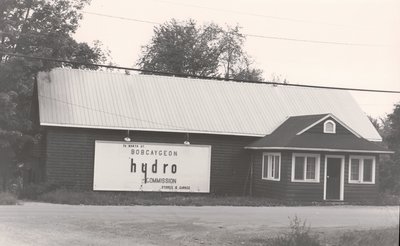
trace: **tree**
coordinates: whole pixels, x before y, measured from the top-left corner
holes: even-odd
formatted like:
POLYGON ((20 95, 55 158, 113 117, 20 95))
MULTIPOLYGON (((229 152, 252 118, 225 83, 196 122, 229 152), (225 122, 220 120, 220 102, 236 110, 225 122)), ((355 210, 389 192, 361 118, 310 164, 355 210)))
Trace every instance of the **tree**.
POLYGON ((149 44, 142 47, 142 53, 137 63, 144 70, 193 75, 198 76, 222 76, 228 79, 253 80, 262 81, 262 70, 254 68, 253 69, 251 59, 242 49, 245 39, 244 35, 240 33, 239 26, 223 28, 213 23, 206 25, 198 26, 194 20, 179 22, 173 19, 165 23, 154 28, 154 34, 149 44))
POLYGON ((262 76, 263 71, 260 69, 251 68, 250 66, 247 66, 243 68, 239 68, 238 71, 234 71, 232 75, 231 76, 233 79, 238 80, 247 81, 245 80, 252 81, 263 81, 264 79, 262 76))
POLYGON ((11 149, 11 144, 12 140, 16 138, 21 133, 12 130, 14 124, 16 124, 16 120, 15 116, 16 112, 16 105, 13 101, 13 98, 17 96, 14 92, 5 93, 0 91, 0 125, 2 126, 0 129, 0 177, 2 181, 2 189, 5 190, 8 171, 10 169, 10 165, 14 157, 13 152, 11 149))
POLYGON ((382 136, 380 132, 381 128, 381 124, 380 124, 378 119, 373 117, 369 115, 367 115, 368 118, 374 127, 380 134, 382 136))
POLYGON ((220 54, 220 59, 224 69, 225 78, 229 78, 236 73, 240 73, 242 71, 249 71, 245 69, 247 69, 249 64, 249 60, 245 54, 242 48, 245 40, 245 35, 241 34, 238 26, 232 27, 234 28, 228 26, 226 31, 223 32, 220 42, 219 41, 221 56, 220 54))
POLYGON ((387 119, 388 119, 390 129, 390 133, 391 134, 386 137, 386 141, 388 142, 389 147, 396 151, 400 152, 400 102, 396 104, 392 113, 388 115, 387 119))
POLYGON ((382 163, 379 170, 380 176, 380 187, 382 191, 388 192, 400 195, 400 102, 395 105, 392 113, 388 115, 386 119, 380 120, 383 122, 380 126, 379 131, 383 138, 384 144, 388 146, 389 149, 395 152, 390 158, 386 158, 382 163))
MULTIPOLYGON (((107 58, 106 54, 102 51, 101 44, 97 42, 93 46, 75 41, 72 36, 78 28, 78 24, 82 16, 79 11, 90 2, 86 0, 1 0, 0 5, 0 52, 15 53, 26 55, 63 59, 79 62, 88 63, 104 62, 107 58)), ((0 53, 0 107, 1 111, 0 122, 0 149, 9 148, 12 144, 14 138, 24 132, 32 130, 30 118, 31 98, 36 75, 40 71, 62 66, 87 69, 96 69, 96 67, 55 63, 42 60, 29 60, 10 56, 0 53)), ((4 158, 0 155, 0 165, 5 165, 4 158)))

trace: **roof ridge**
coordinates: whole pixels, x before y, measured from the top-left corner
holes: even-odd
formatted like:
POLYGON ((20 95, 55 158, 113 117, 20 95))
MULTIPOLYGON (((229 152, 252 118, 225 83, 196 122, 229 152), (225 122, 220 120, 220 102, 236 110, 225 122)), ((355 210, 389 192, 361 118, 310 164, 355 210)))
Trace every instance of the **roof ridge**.
POLYGON ((291 118, 301 117, 305 117, 310 116, 308 117, 315 116, 324 116, 324 117, 328 115, 334 115, 331 113, 318 113, 314 114, 310 114, 296 115, 289 116, 288 119, 291 118))
POLYGON ((267 86, 276 87, 276 85, 273 85, 265 83, 266 84, 258 83, 260 84, 252 83, 248 83, 244 81, 238 81, 226 80, 222 78, 218 79, 207 78, 187 77, 176 76, 172 75, 152 74, 136 73, 138 74, 127 74, 122 72, 118 72, 105 70, 99 70, 79 69, 67 67, 56 67, 47 72, 60 71, 76 71, 79 73, 100 73, 113 76, 119 76, 124 75, 130 77, 147 77, 152 76, 150 77, 165 78, 169 79, 190 80, 194 80, 204 82, 220 82, 236 84, 240 84, 259 85, 267 86))
MULTIPOLYGON (((187 77, 175 76, 171 75, 153 74, 145 74, 141 73, 133 74, 127 74, 123 72, 118 72, 106 70, 100 70, 80 69, 68 67, 57 67, 52 69, 48 72, 52 72, 56 70, 61 71, 76 71, 79 73, 101 73, 107 75, 115 76, 119 76, 124 75, 130 77, 146 77, 150 76, 154 77, 161 78, 184 80, 194 80, 204 82, 209 82, 213 83, 220 82, 230 84, 252 86, 267 86, 271 88, 276 88, 288 90, 321 90, 325 91, 329 89, 321 88, 299 87, 282 84, 258 83, 251 83, 244 81, 240 81, 226 80, 222 78, 207 78, 187 77)), ((343 92, 350 93, 345 91, 343 92)))

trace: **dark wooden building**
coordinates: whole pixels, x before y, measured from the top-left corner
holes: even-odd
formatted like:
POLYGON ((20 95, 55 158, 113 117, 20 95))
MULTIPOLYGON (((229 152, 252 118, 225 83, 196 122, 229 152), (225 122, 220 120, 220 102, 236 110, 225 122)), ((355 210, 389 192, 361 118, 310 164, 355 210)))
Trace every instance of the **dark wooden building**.
MULTIPOLYGON (((56 69, 38 74, 36 97, 37 120, 43 132, 44 148, 44 164, 47 181, 82 190, 167 191, 171 188, 183 193, 187 187, 175 188, 170 185, 144 189, 143 182, 176 182, 175 176, 166 176, 158 170, 148 171, 155 178, 142 177, 136 189, 128 183, 140 172, 139 160, 145 160, 134 153, 150 154, 155 146, 161 146, 166 154, 172 146, 182 152, 183 159, 174 160, 167 156, 152 157, 156 163, 162 159, 181 162, 179 168, 187 170, 186 176, 178 176, 201 192, 220 194, 251 194, 285 199, 318 201, 326 200, 365 201, 375 199, 379 180, 376 170, 379 164, 379 155, 391 152, 378 145, 381 138, 360 108, 348 92, 320 89, 232 82, 147 75, 128 75, 116 73, 87 71, 70 69, 56 69), (203 153, 204 160, 205 168, 197 170, 197 164, 190 168, 190 163, 198 161, 195 155, 191 158, 189 147, 196 151, 196 147, 208 146, 210 153, 209 162, 203 153), (120 161, 130 165, 130 175, 123 173, 120 179, 128 178, 118 186, 112 184, 120 182, 118 172, 120 161), (120 159, 127 148, 130 155, 120 159), (203 175, 210 176, 204 179, 195 174, 203 175)), ((147 176, 147 170, 142 166, 142 171, 147 176)))
POLYGON ((325 200, 350 201, 373 201, 377 198, 379 178, 377 174, 379 162, 379 154, 390 153, 387 149, 363 138, 356 132, 332 114, 294 116, 289 118, 284 122, 271 134, 250 144, 246 149, 252 150, 253 168, 254 192, 259 195, 264 195, 283 199, 317 201, 325 200))

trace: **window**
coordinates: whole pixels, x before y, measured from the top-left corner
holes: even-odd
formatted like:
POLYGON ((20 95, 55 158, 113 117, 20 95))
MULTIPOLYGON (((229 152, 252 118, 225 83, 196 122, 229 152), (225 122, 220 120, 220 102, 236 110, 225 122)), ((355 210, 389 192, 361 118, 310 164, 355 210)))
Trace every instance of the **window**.
POLYGON ((336 126, 335 122, 331 120, 328 120, 324 122, 324 133, 336 133, 336 126))
POLYGON ((350 180, 359 180, 360 161, 359 159, 352 159, 351 161, 350 180))
POLYGON ((305 154, 295 153, 297 154, 293 154, 292 163, 292 182, 319 182, 320 159, 320 155, 310 154, 305 154))
POLYGON ((375 157, 367 156, 350 156, 349 177, 349 183, 365 183, 374 184, 375 182, 375 157))
POLYGON ((277 181, 280 181, 281 155, 280 153, 264 153, 263 155, 262 170, 262 179, 277 181))

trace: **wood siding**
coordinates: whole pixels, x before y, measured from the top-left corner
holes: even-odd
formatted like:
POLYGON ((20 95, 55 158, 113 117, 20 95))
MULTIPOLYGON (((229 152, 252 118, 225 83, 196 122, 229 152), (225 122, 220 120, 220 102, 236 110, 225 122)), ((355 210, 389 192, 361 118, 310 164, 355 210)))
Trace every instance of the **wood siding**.
MULTIPOLYGON (((281 177, 280 181, 276 181, 262 180, 262 161, 263 151, 253 151, 253 194, 260 196, 265 196, 282 199, 302 201, 323 201, 324 189, 325 155, 339 155, 345 157, 344 174, 344 201, 355 202, 373 202, 377 199, 379 183, 379 156, 371 155, 376 157, 376 161, 375 184, 349 184, 348 180, 349 168, 349 155, 357 155, 357 154, 321 152, 281 151, 277 150, 273 153, 281 153, 281 177), (298 182, 291 182, 292 160, 292 153, 299 153, 320 154, 320 183, 298 182)), ((364 156, 367 154, 359 154, 364 156)))
MULTIPOLYGON (((288 165, 282 165, 282 163, 287 163, 289 156, 284 153, 281 153, 281 172, 280 181, 275 181, 262 179, 262 169, 263 153, 268 153, 267 151, 263 152, 264 151, 254 151, 253 160, 253 194, 257 196, 264 196, 276 198, 281 199, 286 199, 286 194, 287 176, 291 174, 288 165)), ((271 151, 272 153, 276 153, 275 151, 271 151)))
MULTIPOLYGON (((93 178, 94 156, 95 140, 121 141, 126 135, 126 131, 52 127, 47 127, 47 142, 46 149, 47 157, 46 161, 47 177, 47 181, 55 183, 60 183, 68 187, 83 190, 92 190, 93 186, 93 178)), ((250 155, 248 151, 244 150, 244 146, 257 139, 252 137, 194 134, 190 134, 190 141, 192 144, 207 145, 212 145, 211 170, 210 185, 211 189, 211 193, 222 194, 243 194, 245 182, 249 171, 250 155)), ((183 143, 187 134, 179 133, 145 132, 131 131, 131 136, 133 141, 142 142, 165 143, 183 143)))
MULTIPOLYGON (((375 157, 376 162, 375 171, 375 184, 354 184, 348 182, 349 170, 349 159, 350 155, 346 155, 345 164, 345 172, 344 195, 344 200, 354 202, 354 201, 361 202, 374 202, 378 199, 379 185, 379 160, 380 160, 378 155, 370 155, 375 157)), ((364 154, 359 154, 360 156, 367 156, 364 154)))
POLYGON ((284 163, 289 166, 290 174, 288 177, 288 183, 286 192, 287 194, 287 199, 291 200, 308 201, 323 201, 324 173, 324 162, 325 164, 324 156, 319 153, 311 152, 289 152, 290 158, 287 159, 290 162, 284 163), (319 178, 320 178, 318 183, 312 182, 291 182, 292 161, 292 157, 293 153, 301 153, 316 154, 320 154, 320 167, 319 178))
MULTIPOLYGON (((253 165, 252 190, 254 195, 272 197, 281 199, 311 201, 323 201, 325 155, 345 155, 344 186, 344 201, 375 202, 378 192, 379 178, 378 174, 380 157, 376 156, 376 167, 375 184, 348 184, 349 162, 349 156, 354 154, 342 153, 312 152, 305 152, 312 154, 320 154, 320 183, 291 182, 292 157, 293 151, 272 151, 281 153, 281 181, 262 180, 262 159, 263 151, 245 151, 243 147, 258 138, 248 137, 197 134, 190 134, 191 144, 212 145, 210 188, 212 193, 219 194, 231 194, 242 195, 246 189, 246 183, 251 161, 250 154, 253 155, 253 165)), ((54 183, 60 183, 70 188, 82 190, 92 190, 93 184, 94 149, 96 140, 121 141, 126 135, 126 131, 90 129, 46 127, 46 169, 47 181, 54 183)), ((178 133, 131 132, 133 140, 139 142, 170 143, 183 143, 186 134, 178 133)), ((297 151, 293 153, 305 153, 297 151)))
POLYGON ((336 134, 345 135, 350 135, 354 133, 352 133, 338 122, 332 118, 330 117, 325 120, 324 120, 311 128, 305 132, 310 133, 323 133, 324 125, 324 123, 328 120, 332 120, 336 125, 336 134))

